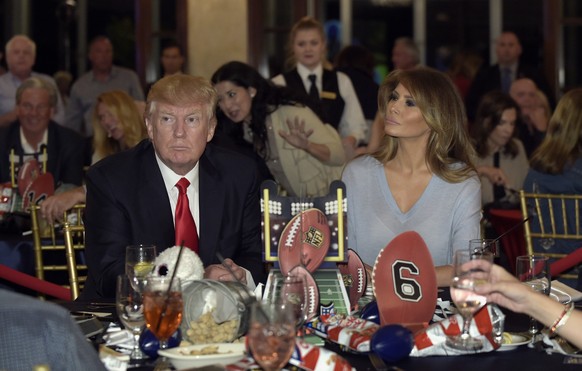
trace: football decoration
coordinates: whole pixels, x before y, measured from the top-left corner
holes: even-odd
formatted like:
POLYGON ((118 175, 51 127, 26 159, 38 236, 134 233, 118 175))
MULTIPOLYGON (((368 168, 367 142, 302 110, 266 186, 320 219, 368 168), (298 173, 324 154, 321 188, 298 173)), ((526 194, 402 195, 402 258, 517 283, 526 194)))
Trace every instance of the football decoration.
POLYGON ((287 275, 292 268, 298 265, 304 265, 309 272, 314 272, 321 264, 326 256, 330 246, 330 242, 331 234, 327 219, 324 213, 318 209, 313 208, 300 212, 294 216, 285 227, 280 237, 278 253, 280 268, 283 275, 287 275))
POLYGON ((347 254, 347 262, 337 264, 339 270, 342 276, 345 286, 348 292, 352 311, 357 305, 358 301, 365 293, 367 281, 367 273, 364 264, 358 254, 353 249, 348 249, 347 254))
POLYGON ((50 196, 54 194, 54 179, 51 173, 46 173, 38 176, 31 182, 22 195, 22 209, 26 210, 32 205, 38 205, 43 201, 50 196))
POLYGON ((304 267, 299 265, 300 266, 296 266, 289 271, 289 275, 293 275, 300 276, 304 277, 308 296, 308 302, 306 308, 306 321, 308 321, 315 317, 319 314, 319 302, 320 304, 319 291, 318 286, 314 278, 308 270, 304 267))
POLYGON ((408 356, 414 347, 414 338, 412 332, 408 329, 400 325, 392 324, 393 325, 382 326, 372 335, 370 343, 370 351, 372 352, 382 359, 387 362, 396 362, 408 356))
POLYGON ((436 272, 431 255, 422 237, 414 231, 407 231, 397 236, 384 248, 380 252, 373 267, 372 278, 373 291, 377 301, 382 325, 393 324, 413 325, 426 324, 431 320, 436 306, 437 298, 437 289, 436 272))
POLYGON ((18 172, 17 180, 18 190, 20 195, 24 196, 26 190, 32 183, 36 179, 41 175, 41 169, 39 164, 36 159, 32 158, 24 162, 20 168, 18 172))

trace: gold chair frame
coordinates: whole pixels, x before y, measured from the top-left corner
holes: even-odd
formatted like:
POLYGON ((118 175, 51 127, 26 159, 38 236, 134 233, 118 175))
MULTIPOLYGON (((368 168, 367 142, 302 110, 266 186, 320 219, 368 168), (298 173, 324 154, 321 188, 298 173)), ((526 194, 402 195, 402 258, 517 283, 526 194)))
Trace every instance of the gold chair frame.
POLYGON ((86 265, 78 265, 76 261, 76 251, 80 251, 84 250, 84 226, 82 223, 82 216, 85 204, 79 204, 64 213, 63 218, 65 222, 62 228, 64 243, 58 245, 54 226, 46 225, 39 217, 39 206, 30 206, 31 216, 35 262, 36 277, 43 280, 45 279, 45 271, 67 271, 69 285, 67 286, 71 291, 71 299, 74 300, 79 296, 80 290, 86 278, 86 275, 79 276, 79 270, 87 271, 86 265), (61 250, 65 253, 66 261, 64 265, 45 265, 43 261, 43 253, 47 251, 57 251, 61 250), (77 221, 74 225, 68 222, 68 214, 75 213, 77 221), (47 240, 52 241, 51 245, 42 243, 47 240))
MULTIPOLYGON (((530 220, 536 220, 540 226, 540 232, 533 232, 529 222, 524 224, 524 229, 527 251, 528 254, 538 254, 558 259, 566 256, 568 254, 551 253, 547 253, 540 251, 535 251, 532 239, 537 238, 570 239, 580 240, 582 245, 582 231, 580 211, 580 205, 582 202, 582 195, 565 195, 547 194, 527 193, 522 190, 519 192, 521 207, 524 218, 530 217, 530 220), (573 203, 575 215, 568 217, 566 207, 569 203, 573 203), (541 211, 547 209, 549 216, 549 229, 547 218, 545 221, 541 211), (574 227, 572 231, 568 225, 567 221, 574 222, 574 227), (559 207, 554 204, 557 199, 559 207), (563 232, 557 232, 563 228, 563 232)), ((577 276, 570 274, 564 274, 559 276, 568 279, 576 279, 577 276)))

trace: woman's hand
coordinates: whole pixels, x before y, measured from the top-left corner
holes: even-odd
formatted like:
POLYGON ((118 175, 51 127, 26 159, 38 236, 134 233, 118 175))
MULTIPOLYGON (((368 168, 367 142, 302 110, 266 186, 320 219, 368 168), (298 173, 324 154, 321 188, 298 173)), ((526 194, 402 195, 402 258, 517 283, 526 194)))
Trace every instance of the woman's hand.
POLYGON ((303 120, 300 121, 297 116, 292 123, 290 119, 285 120, 290 131, 279 130, 279 135, 287 141, 288 143, 297 148, 307 151, 309 146, 309 142, 308 138, 313 134, 313 130, 305 130, 305 121, 303 120))
POLYGON ((477 170, 479 175, 483 175, 487 177, 492 184, 497 185, 503 185, 503 186, 507 184, 507 178, 504 172, 499 168, 491 166, 481 166, 477 168, 477 170))

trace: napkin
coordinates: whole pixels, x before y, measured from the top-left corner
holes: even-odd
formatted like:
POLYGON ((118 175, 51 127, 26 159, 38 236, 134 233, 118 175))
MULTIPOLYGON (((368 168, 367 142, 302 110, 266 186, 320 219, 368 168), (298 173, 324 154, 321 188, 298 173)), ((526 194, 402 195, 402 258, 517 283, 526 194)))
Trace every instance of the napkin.
POLYGON ((370 351, 370 341, 373 334, 380 326, 373 322, 349 315, 336 314, 329 317, 324 320, 320 317, 307 324, 307 327, 313 329, 316 335, 333 342, 353 352, 365 353, 370 351))
POLYGON ((582 299, 582 292, 576 290, 557 280, 553 280, 551 283, 551 289, 550 296, 562 303, 569 303, 572 301, 577 301, 582 299))
POLYGON ((414 357, 440 355, 452 355, 469 354, 481 352, 490 352, 500 347, 501 343, 505 316, 497 306, 493 304, 489 304, 480 310, 474 315, 470 325, 469 331, 472 336, 480 339, 483 343, 483 348, 479 350, 460 350, 449 347, 446 343, 447 337, 457 335, 461 333, 463 324, 463 320, 461 314, 456 314, 433 324, 415 335, 415 345, 409 356, 414 357))

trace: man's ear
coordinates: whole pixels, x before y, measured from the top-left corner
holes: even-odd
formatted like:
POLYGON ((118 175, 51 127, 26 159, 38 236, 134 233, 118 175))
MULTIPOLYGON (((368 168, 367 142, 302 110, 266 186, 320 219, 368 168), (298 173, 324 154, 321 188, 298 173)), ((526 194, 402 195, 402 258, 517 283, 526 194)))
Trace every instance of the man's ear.
POLYGON ((144 120, 145 123, 148 136, 151 139, 149 140, 153 139, 153 130, 151 122, 151 119, 147 117, 145 117, 144 120))
POLYGON ((214 117, 210 120, 209 124, 209 128, 207 136, 207 142, 210 142, 212 139, 215 133, 215 130, 217 125, 217 121, 216 117, 214 117))

